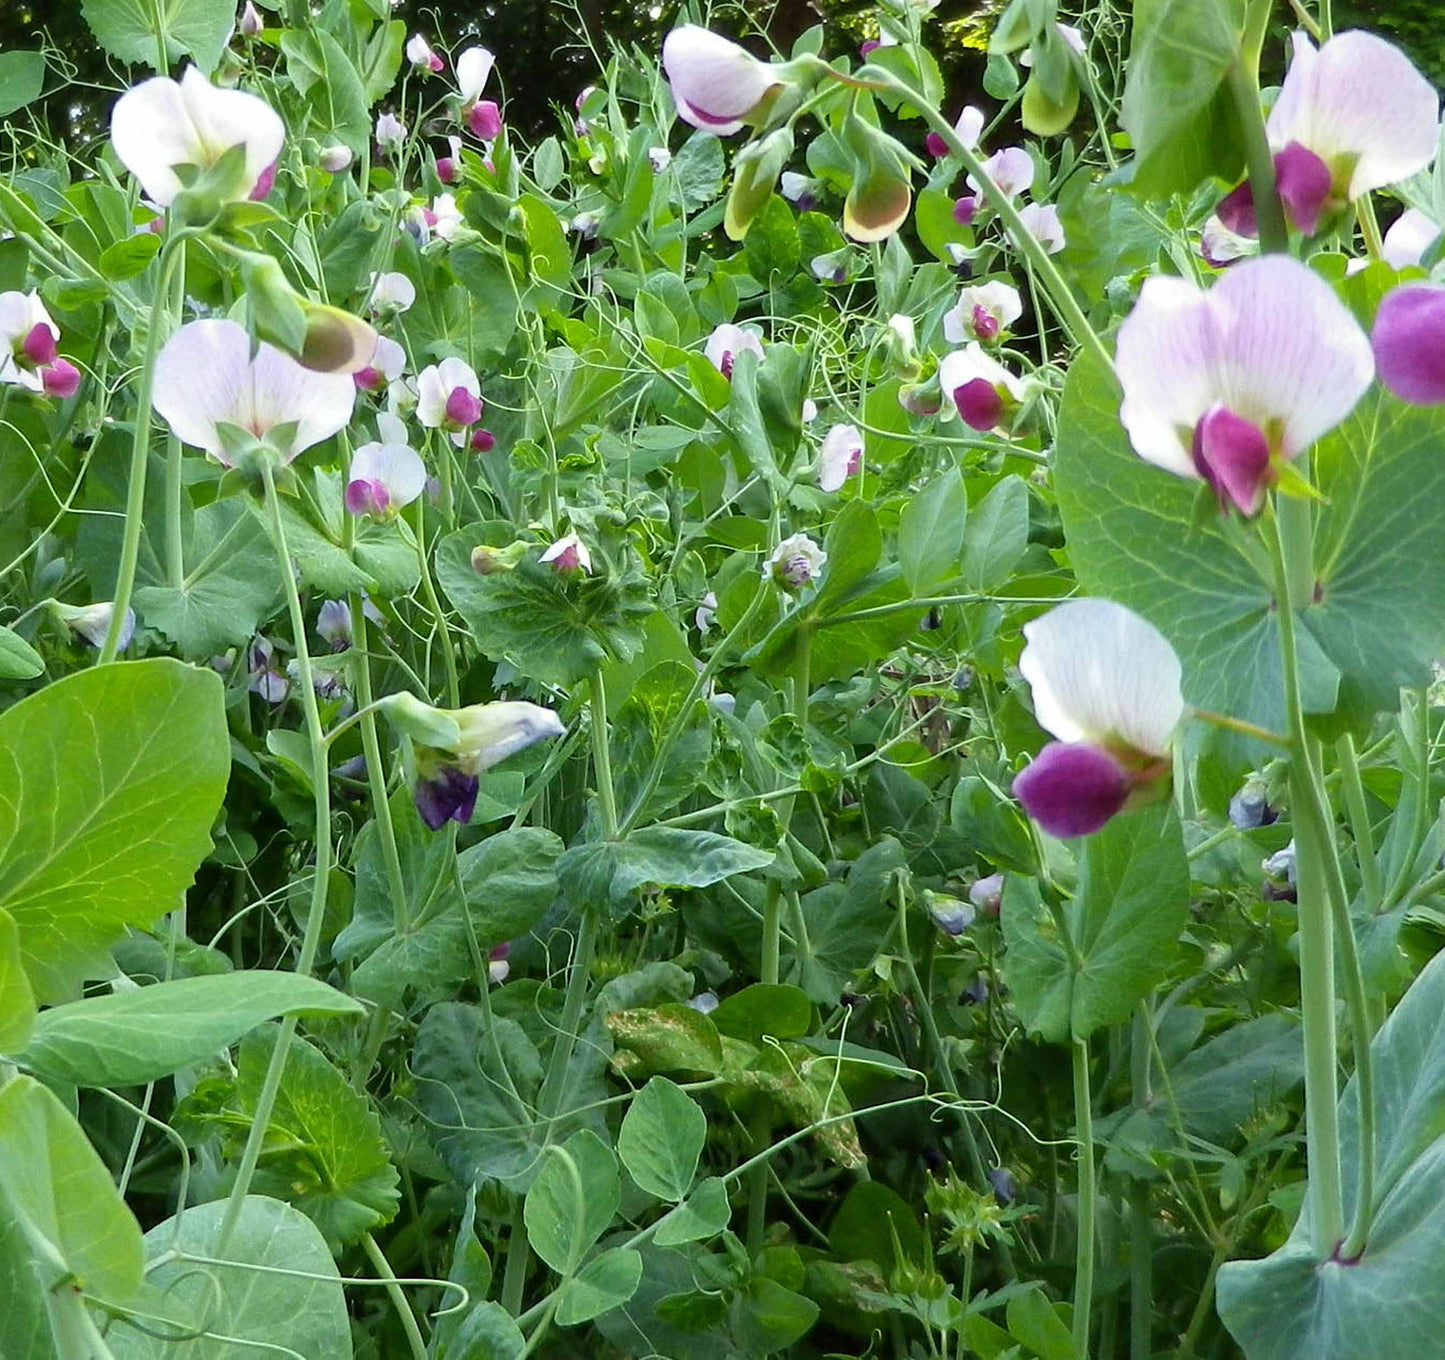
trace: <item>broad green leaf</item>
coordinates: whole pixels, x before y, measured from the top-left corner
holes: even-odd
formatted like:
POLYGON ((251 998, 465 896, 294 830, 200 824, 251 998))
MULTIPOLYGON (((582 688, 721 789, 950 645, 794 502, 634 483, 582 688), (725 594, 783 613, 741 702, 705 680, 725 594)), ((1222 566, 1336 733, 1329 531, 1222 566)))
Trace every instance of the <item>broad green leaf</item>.
POLYGON ((551 193, 561 182, 565 173, 565 162, 560 143, 555 136, 549 136, 539 143, 534 150, 532 160, 532 176, 543 193, 551 193))
POLYGON ((664 1077, 653 1077, 633 1100, 622 1123, 617 1140, 617 1152, 629 1174, 641 1189, 664 1200, 681 1201, 689 1192, 706 1137, 707 1120, 700 1106, 683 1090, 664 1077))
POLYGON ((218 1054, 261 1023, 285 1015, 363 1016, 362 1005, 318 979, 289 972, 240 971, 179 979, 68 1003, 42 1011, 29 1042, 19 1053, 19 1060, 46 1080, 90 1087, 143 1085, 218 1054))
POLYGON ((41 674, 44 669, 43 659, 30 644, 9 628, 0 627, 0 679, 31 679, 41 674))
POLYGON ((916 494, 903 508, 898 531, 898 556, 903 575, 915 596, 926 595, 933 587, 957 574, 964 543, 968 506, 961 473, 954 467, 936 478, 916 494))
POLYGON ((165 75, 172 64, 185 55, 190 55, 204 75, 210 76, 218 63, 234 24, 232 8, 215 0, 82 0, 81 13, 101 47, 123 62, 145 64, 165 75), (164 34, 165 61, 161 61, 161 46, 158 34, 164 34))
POLYGON ((287 72, 300 93, 308 100, 315 123, 314 134, 323 141, 336 141, 346 145, 358 156, 364 153, 371 128, 368 111, 370 102, 357 69, 336 39, 322 28, 316 27, 306 31, 291 29, 283 32, 280 42, 287 59, 287 72))
POLYGON ((133 278, 143 273, 158 255, 160 238, 153 233, 147 232, 124 238, 107 247, 99 257, 98 266, 102 274, 111 281, 118 282, 133 278))
POLYGON ((637 889, 649 885, 665 887, 706 887, 730 876, 764 867, 773 861, 773 853, 713 832, 656 826, 629 833, 623 840, 589 843, 566 850, 557 862, 557 872, 564 889, 570 891, 578 901, 626 905, 637 889))
MULTIPOLYGON (((476 1303, 488 1294, 492 1276, 491 1261, 476 1235, 476 1209, 477 1187, 473 1185, 467 1188, 465 1206, 451 1252, 451 1263, 447 1276, 448 1281, 465 1289, 473 1303, 472 1313, 488 1308, 498 1308, 510 1322, 510 1316, 496 1304, 476 1303)), ((439 1355, 456 1354, 448 1349, 472 1315, 464 1312, 447 1312, 436 1317, 433 1330, 434 1346, 439 1355)), ((517 1331, 517 1343, 519 1350, 523 1342, 521 1334, 517 1331)))
POLYGON ((147 927, 176 906, 211 844, 210 829, 225 790, 231 761, 220 676, 163 658, 83 669, 49 686, 0 714, 0 905, 14 918, 27 974, 40 1003, 68 1000, 86 978, 109 974, 107 951, 128 926, 147 927))
POLYGON ((556 1318, 557 1325, 570 1326, 589 1321, 627 1302, 636 1292, 643 1270, 643 1259, 636 1250, 619 1246, 604 1252, 586 1264, 578 1274, 565 1282, 559 1291, 556 1318))
POLYGON ((762 1043, 765 1036, 781 1039, 801 1038, 812 1028, 812 1005, 805 993, 795 987, 759 983, 748 986, 726 998, 710 1016, 720 1033, 756 1044, 762 1043))
POLYGON ((477 1304, 465 1318, 445 1350, 441 1352, 447 1360, 519 1360, 525 1354, 526 1340, 515 1319, 497 1302, 489 1301, 477 1304))
POLYGON ((19 933, 9 913, 0 908, 0 1053, 16 1054, 23 1048, 32 1031, 36 1008, 34 994, 24 968, 19 945, 19 933))
POLYGON ((203 1319, 209 1334, 178 1342, 122 1325, 111 1328, 106 1339, 116 1360, 254 1360, 264 1347, 285 1347, 309 1360, 350 1360, 353 1353, 345 1296, 335 1262, 314 1223, 291 1206, 263 1195, 248 1195, 229 1243, 222 1249, 219 1237, 227 1201, 218 1200, 186 1209, 152 1228, 145 1236, 146 1255, 153 1261, 174 1250, 224 1260, 229 1264, 198 1266, 186 1260, 167 1261, 151 1271, 147 1280, 203 1319), (269 1266, 276 1274, 254 1270, 269 1266))
POLYGON ((709 1017, 686 1005, 674 1004, 614 1011, 606 1017, 606 1026, 616 1043, 632 1061, 627 1070, 708 1076, 716 1075, 723 1070, 723 1053, 720 1035, 709 1017))
POLYGON ((619 809, 630 821, 657 818, 697 788, 697 771, 707 765, 713 750, 713 712, 699 694, 683 712, 694 689, 696 670, 689 657, 687 663, 664 659, 637 679, 625 704, 614 711, 612 746, 615 788, 619 809), (676 723, 678 730, 654 783, 651 778, 653 767, 676 723), (642 798, 646 800, 634 816, 634 805, 642 798))
POLYGON ((770 195, 753 218, 746 235, 745 254, 749 272, 764 288, 779 286, 787 281, 799 267, 801 247, 796 219, 786 200, 775 193, 770 195))
POLYGON ((609 1227, 620 1203, 620 1181, 614 1154, 596 1134, 584 1129, 573 1134, 565 1143, 548 1145, 544 1150, 542 1164, 524 1199, 524 1216, 529 1242, 539 1257, 564 1278, 574 1274, 593 1245, 609 1227))
POLYGON ((16 50, 0 54, 0 117, 6 117, 38 99, 43 87, 46 66, 44 54, 38 51, 16 50))
POLYGON ((1171 804, 1160 803, 1118 816, 1081 844, 1079 879, 1075 896, 1062 907, 1078 960, 1076 967, 1058 934, 1053 915, 1040 902, 1034 880, 1011 876, 1007 880, 1001 916, 1007 951, 1003 965, 1018 1013, 1028 1030, 1053 1043, 1088 1037, 1100 1028, 1127 1020, 1137 1003, 1164 977, 1177 951, 1177 941, 1189 917, 1189 875, 1180 826, 1171 804))
POLYGON ((1055 1306, 1040 1287, 1034 1286, 1023 1290, 1011 1296, 1007 1305, 1006 1316, 1009 1333, 1041 1360, 1079 1360, 1072 1338, 1070 1326, 1059 1316, 1063 1305, 1055 1306))
POLYGON ((669 1212, 660 1222, 654 1234, 654 1240, 659 1247, 675 1246, 716 1236, 727 1227, 731 1214, 725 1181, 718 1177, 710 1177, 701 1182, 688 1198, 669 1212))
POLYGON ((990 592, 1004 584, 1027 546, 1029 527, 1029 499, 1027 486, 1021 478, 1011 474, 1000 481, 975 505, 971 506, 964 534, 961 571, 967 588, 979 592, 990 592))
POLYGON ((1134 33, 1120 118, 1136 152, 1132 190, 1149 199, 1165 198, 1174 193, 1189 194, 1209 175, 1232 183, 1241 176, 1242 154, 1238 122, 1225 81, 1231 65, 1241 60, 1242 0, 1141 0, 1134 8, 1134 33))
MULTIPOLYGON (((1431 1355, 1439 1349, 1442 1301, 1445 1297, 1445 1222, 1438 1209, 1445 1192, 1445 1139, 1439 1114, 1445 1101, 1445 955, 1434 956, 1372 1042, 1376 1090, 1375 1216, 1362 1258, 1350 1264, 1320 1261, 1312 1250, 1309 1199, 1286 1244, 1266 1259, 1225 1264, 1218 1279, 1218 1311, 1251 1360, 1313 1360, 1326 1355, 1390 1356, 1431 1355)), ((1352 1076, 1340 1103, 1340 1153, 1345 1220, 1351 1219, 1358 1188, 1358 1085, 1352 1076)))
POLYGON ((721 190, 726 167, 721 142, 717 137, 702 131, 693 133, 678 151, 669 167, 668 178, 682 198, 682 205, 687 212, 695 212, 715 200, 721 190))
POLYGON ((898 1193, 880 1182, 868 1181, 855 1184, 848 1192, 829 1226, 829 1242, 835 1256, 842 1261, 871 1260, 889 1275, 904 1263, 923 1264, 927 1255, 923 1231, 913 1209, 898 1193))
POLYGON ((5 1307, 0 1310, 0 1355, 22 1357, 26 1360, 58 1360, 48 1313, 46 1297, 49 1292, 42 1280, 40 1268, 33 1257, 28 1243, 4 1196, 0 1193, 0 1298, 5 1299, 5 1307))
POLYGON ((28 1243, 45 1287, 52 1290, 70 1274, 85 1292, 117 1304, 125 1304, 142 1285, 144 1256, 139 1225, 118 1193, 109 1172, 73 1116, 47 1087, 21 1074, 0 1087, 0 1192, 28 1243))
POLYGON ((894 873, 907 860, 902 846, 890 835, 871 846, 852 865, 845 884, 834 882, 808 893, 800 900, 806 933, 794 939, 785 963, 786 976, 819 1006, 836 1006, 842 993, 852 982, 854 973, 867 967, 877 954, 897 911, 890 892, 894 873))

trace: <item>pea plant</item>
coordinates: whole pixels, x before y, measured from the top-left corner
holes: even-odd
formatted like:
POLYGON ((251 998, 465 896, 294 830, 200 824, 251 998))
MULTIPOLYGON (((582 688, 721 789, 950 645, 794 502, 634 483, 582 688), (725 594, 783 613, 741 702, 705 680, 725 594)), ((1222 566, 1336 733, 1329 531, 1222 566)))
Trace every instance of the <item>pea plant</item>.
POLYGON ((868 1356, 939 1360, 1436 1355, 1444 1310, 1445 858, 1435 663, 1445 649, 1445 199, 1438 95, 1398 47, 1298 2, 1177 0, 1061 14, 1055 0, 1014 0, 991 18, 983 99, 963 107, 945 92, 937 0, 880 0, 865 41, 821 24, 778 53, 739 7, 686 5, 658 50, 597 51, 593 83, 536 138, 508 125, 506 92, 529 78, 476 37, 410 32, 382 0, 275 5, 85 0, 85 23, 113 62, 102 132, 75 151, 29 111, 71 71, 62 47, 0 53, 0 1297, 0 1356, 29 1360, 868 1356))

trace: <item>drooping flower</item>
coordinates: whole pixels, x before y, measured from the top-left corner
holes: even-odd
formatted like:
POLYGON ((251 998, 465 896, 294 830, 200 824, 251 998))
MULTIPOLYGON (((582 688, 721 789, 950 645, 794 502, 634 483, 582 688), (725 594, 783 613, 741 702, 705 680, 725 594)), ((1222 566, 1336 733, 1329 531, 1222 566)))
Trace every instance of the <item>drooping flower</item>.
POLYGON ((558 572, 569 573, 579 571, 586 574, 591 572, 591 561, 590 552, 575 532, 571 532, 552 543, 539 557, 540 564, 549 564, 558 572))
POLYGON ((651 167, 655 174, 663 174, 671 163, 672 155, 670 149, 664 146, 657 146, 649 149, 648 156, 651 167))
POLYGON ((734 134, 780 81, 775 70, 736 44, 704 28, 689 24, 673 29, 664 41, 661 58, 680 117, 695 128, 720 136, 734 134))
POLYGON ((406 739, 410 752, 409 764, 414 772, 414 799, 419 814, 430 829, 438 830, 450 819, 466 825, 475 809, 480 773, 540 740, 561 734, 565 729, 555 712, 527 702, 511 701, 478 704, 455 710, 435 709, 403 691, 386 697, 379 705, 406 739))
POLYGON ((493 947, 489 953, 488 974, 490 982, 499 985, 505 981, 510 973, 510 966, 509 957, 511 950, 511 943, 503 943, 493 947))
POLYGON ((849 477, 857 473, 862 465, 864 442, 861 432, 852 424, 839 424, 831 427, 823 439, 820 451, 818 481, 820 489, 826 492, 835 492, 843 486, 849 477))
POLYGON ((352 641, 352 623, 349 605, 344 600, 328 599, 319 607, 315 630, 330 646, 333 651, 341 651, 348 648, 352 641))
POLYGON ((1394 289, 1380 302, 1370 338, 1381 383, 1397 396, 1415 405, 1438 405, 1445 402, 1445 287, 1415 282, 1394 289))
POLYGON ((1207 220, 1201 232, 1200 253, 1205 262, 1214 268, 1221 269, 1259 252, 1256 240, 1231 230, 1216 213, 1207 220))
POLYGON ((1004 883, 1003 874, 995 873, 978 879, 971 884, 968 891, 969 900, 978 909, 988 915, 996 917, 999 913, 1004 883))
MULTIPOLYGON (((1399 48, 1372 34, 1356 30, 1334 35, 1317 50, 1304 32, 1295 32, 1293 59, 1266 125, 1274 154, 1278 192, 1287 216, 1306 235, 1314 234, 1325 217, 1372 190, 1404 180, 1430 164, 1439 138, 1439 100, 1434 89, 1399 48)), ((1247 180, 1220 203, 1219 214, 1231 229, 1246 236, 1258 234, 1247 180)))
POLYGON ((352 456, 345 493, 345 504, 351 514, 386 520, 419 497, 426 488, 427 471, 421 456, 406 443, 405 428, 399 420, 382 412, 377 418, 383 439, 360 446, 352 456))
POLYGON ((976 910, 971 904, 949 895, 925 889, 921 900, 937 927, 950 937, 959 937, 971 925, 977 915, 976 910))
MULTIPOLYGON (((966 105, 954 125, 954 132, 966 148, 973 149, 978 145, 986 120, 983 111, 975 106, 966 105)), ((926 139, 926 145, 928 152, 938 160, 951 153, 946 140, 937 132, 929 132, 926 139)))
POLYGON ((480 382, 474 370, 459 358, 450 357, 423 370, 417 377, 417 419, 428 428, 439 428, 450 432, 454 444, 462 448, 467 441, 466 431, 480 420, 484 407, 480 392, 480 382))
POLYGON ((827 553, 805 533, 796 533, 782 541, 763 565, 762 574, 765 580, 770 580, 792 594, 815 582, 820 578, 827 560, 827 553))
POLYGON ((731 379, 737 354, 747 351, 755 354, 760 363, 764 356, 763 343, 755 330, 730 323, 720 323, 711 333, 705 346, 705 356, 724 377, 731 379))
POLYGON ((345 427, 351 418, 356 388, 349 374, 312 371, 267 343, 261 343, 253 360, 247 330, 231 320, 207 319, 185 324, 169 339, 159 355, 154 377, 154 407, 183 442, 199 447, 226 466, 234 466, 245 436, 268 443, 284 463, 345 427))
POLYGON ((283 703, 289 691, 290 684, 286 674, 278 666, 274 644, 263 635, 258 634, 247 649, 248 689, 272 705, 283 703))
POLYGON ((718 605, 717 597, 714 592, 708 591, 703 596, 694 614, 694 623, 700 634, 707 634, 715 618, 718 605))
POLYGON ((111 142, 117 156, 135 177, 148 197, 162 207, 169 207, 187 184, 178 172, 185 166, 211 181, 209 188, 224 201, 244 200, 280 154, 286 132, 281 119, 262 98, 241 91, 217 88, 193 65, 187 67, 179 83, 161 75, 145 81, 120 96, 111 114, 111 142), (224 184, 208 174, 238 145, 244 154, 224 184))
POLYGON ((813 178, 793 171, 783 171, 779 181, 779 190, 784 198, 795 205, 800 212, 812 211, 816 204, 821 182, 813 178))
POLYGON ((423 35, 417 33, 407 42, 405 50, 408 61, 416 68, 434 73, 439 73, 446 68, 444 61, 432 48, 423 35))
MULTIPOLYGON (((1003 196, 1011 200, 1031 186, 1035 172, 1034 164, 1028 152, 1023 147, 1007 147, 996 152, 983 162, 982 169, 1003 196)), ((968 175, 967 185, 977 193, 985 194, 986 188, 976 176, 968 175)))
POLYGON ((1384 234, 1382 245, 1382 257, 1393 269, 1400 270, 1419 265, 1425 252, 1440 235, 1440 226, 1430 217, 1419 209, 1409 208, 1402 213, 1384 234))
POLYGON ((1269 254, 1234 266, 1207 292, 1180 278, 1155 276, 1145 281, 1137 305, 1118 331, 1117 371, 1124 395, 1119 415, 1139 456, 1180 476, 1206 480, 1225 507, 1231 503, 1247 516, 1256 513, 1281 467, 1342 421, 1367 389, 1375 370, 1369 340, 1324 280, 1290 257, 1269 254))
POLYGON ((406 130, 404 123, 395 115, 388 111, 378 114, 375 125, 374 137, 378 147, 384 153, 394 152, 405 142, 406 130))
POLYGON ((951 399, 960 415, 971 428, 981 431, 993 430, 1003 423, 1027 396, 1027 387, 1022 380, 985 352, 976 341, 944 356, 938 366, 938 381, 945 399, 951 399))
POLYGON ((943 329, 946 340, 952 344, 961 344, 971 339, 990 341, 995 339, 1023 314, 1019 292, 1009 284, 995 280, 983 284, 966 286, 961 291, 958 303, 943 316, 943 329))
MULTIPOLYGON (((108 635, 114 614, 114 604, 108 601, 84 606, 74 606, 51 600, 49 609, 71 632, 97 648, 103 646, 108 635)), ((118 649, 123 651, 128 645, 134 633, 136 618, 133 610, 128 608, 125 615, 118 642, 118 649)))
POLYGON ((1051 204, 1030 203, 1019 209, 1019 218, 1024 227, 1043 247, 1047 254, 1055 254, 1065 248, 1066 239, 1056 206, 1051 204))
POLYGON ((79 373, 69 362, 58 357, 57 345, 61 332, 49 314, 37 292, 0 292, 0 384, 13 384, 54 396, 72 396, 79 383, 79 373))
POLYGON ((1055 737, 1015 779, 1012 790, 1032 818, 1051 836, 1070 837, 1092 834, 1123 809, 1160 795, 1167 787, 1171 772, 1170 745, 1184 712, 1179 660, 1170 644, 1152 625, 1120 604, 1098 598, 1069 601, 1023 626, 1026 644, 1018 665, 1031 690, 1036 721, 1055 737))
POLYGON ((458 90, 464 110, 480 98, 495 65, 495 57, 487 48, 475 46, 467 49, 458 56, 456 63, 458 90))
POLYGON ((398 272, 378 273, 373 272, 371 276, 371 307, 375 310, 387 309, 400 313, 407 311, 415 303, 416 287, 407 276, 398 272))
POLYGON ((454 196, 449 193, 441 193, 432 202, 428 224, 431 230, 440 240, 451 241, 462 224, 462 217, 454 196))

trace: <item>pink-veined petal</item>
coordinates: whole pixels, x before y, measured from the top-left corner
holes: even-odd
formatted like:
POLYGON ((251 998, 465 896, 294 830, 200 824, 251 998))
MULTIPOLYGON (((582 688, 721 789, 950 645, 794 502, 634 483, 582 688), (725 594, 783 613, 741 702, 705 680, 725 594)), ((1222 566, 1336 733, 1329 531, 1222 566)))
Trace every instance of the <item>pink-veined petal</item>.
POLYGON ((296 431, 284 452, 287 460, 340 431, 351 421, 356 389, 348 373, 321 373, 306 368, 269 344, 262 343, 251 366, 249 392, 243 392, 243 400, 249 404, 250 421, 245 424, 259 435, 283 423, 296 423, 296 431))
POLYGON ((111 142, 118 158, 139 181, 145 194, 161 207, 168 207, 183 187, 173 168, 180 164, 195 164, 198 154, 195 131, 178 83, 161 75, 138 84, 121 96, 111 112, 111 142))
POLYGON ((264 173, 279 157, 285 138, 285 127, 280 117, 263 99, 243 91, 223 89, 212 85, 195 66, 188 66, 180 83, 181 94, 209 166, 235 145, 245 146, 246 181, 242 193, 249 193, 264 173))
POLYGON ((1434 242, 1441 232, 1438 224, 1425 213, 1410 207, 1402 213, 1384 234, 1382 245, 1382 258, 1396 270, 1418 265, 1424 253, 1434 242))
POLYGON ((845 483, 848 477, 858 471, 861 465, 864 443, 862 433, 850 423, 831 426, 824 438, 820 451, 818 482, 820 489, 829 493, 838 491, 845 483))
POLYGON ((220 421, 244 426, 243 392, 250 384, 249 339, 243 326, 223 318, 194 321, 182 326, 165 344, 158 358, 153 381, 153 402, 156 410, 182 442, 199 447, 224 463, 230 462, 215 428, 220 421))
POLYGON ((707 130, 718 131, 721 126, 746 117, 778 81, 772 68, 729 40, 695 24, 673 28, 664 41, 661 59, 676 99, 703 121, 707 130))

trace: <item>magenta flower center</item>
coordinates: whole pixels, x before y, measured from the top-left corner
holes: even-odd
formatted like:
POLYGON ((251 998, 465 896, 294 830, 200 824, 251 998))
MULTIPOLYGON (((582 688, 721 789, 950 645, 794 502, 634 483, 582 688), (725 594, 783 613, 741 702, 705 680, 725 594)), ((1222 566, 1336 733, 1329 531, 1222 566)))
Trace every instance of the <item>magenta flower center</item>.
POLYGON ((348 483, 345 494, 345 503, 351 514, 359 516, 366 515, 380 518, 385 515, 390 505, 390 496, 384 484, 377 479, 355 479, 348 483))
POLYGON ((448 421, 458 426, 466 427, 475 424, 482 414, 482 401, 465 387, 458 385, 452 389, 446 401, 445 414, 448 421))
POLYGON ((56 342, 50 327, 44 323, 37 323, 24 337, 21 348, 25 356, 33 365, 40 366, 54 362, 57 356, 56 342))
POLYGON ((499 135, 502 125, 502 119, 498 105, 494 101, 484 100, 473 105, 467 114, 468 126, 474 135, 485 141, 491 141, 499 135))
POLYGON ((998 336, 1000 329, 999 319, 981 305, 976 304, 973 309, 971 319, 972 327, 979 340, 992 340, 998 336))
POLYGON ((1109 752, 1090 744, 1052 742, 1013 780, 1013 792, 1030 816, 1051 836, 1067 838, 1093 834, 1124 807, 1135 781, 1109 752))
POLYGON ((1220 404, 1215 404, 1198 422, 1193 435, 1192 456, 1196 470, 1215 492, 1223 509, 1231 503, 1247 516, 1257 513, 1263 502, 1265 491, 1272 480, 1269 440, 1259 427, 1220 404))
POLYGON ((953 397, 960 414, 966 423, 975 430, 986 431, 995 428, 999 423, 1004 412, 1004 401, 995 385, 982 378, 974 378, 956 388, 953 397))

